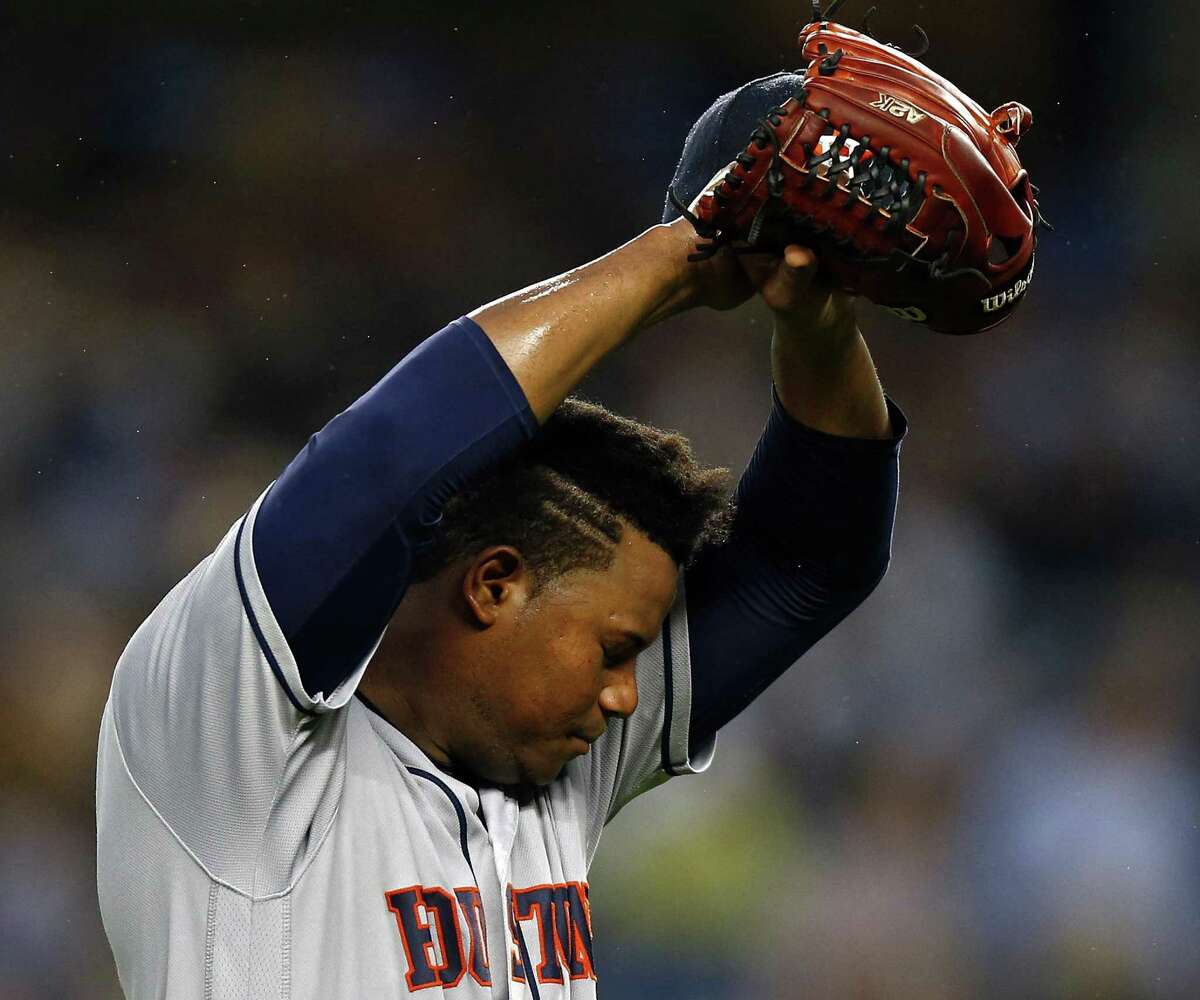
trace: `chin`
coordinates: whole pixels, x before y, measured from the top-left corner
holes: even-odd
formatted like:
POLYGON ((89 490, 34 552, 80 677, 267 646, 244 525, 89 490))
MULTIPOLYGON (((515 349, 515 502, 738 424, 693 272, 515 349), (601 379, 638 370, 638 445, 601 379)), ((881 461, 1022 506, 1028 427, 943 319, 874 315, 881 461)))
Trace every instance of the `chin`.
POLYGON ((477 759, 468 763, 464 762, 464 769, 488 784, 506 787, 545 787, 559 779, 565 771, 570 758, 556 752, 539 752, 532 750, 525 753, 517 751, 501 756, 488 755, 487 759, 477 759))
POLYGON ((532 783, 540 787, 548 786, 562 777, 566 770, 567 765, 564 763, 551 775, 547 777, 545 776, 535 779, 532 783))
POLYGON ((520 773, 519 783, 533 786, 544 787, 551 784, 562 776, 566 769, 570 758, 565 759, 558 754, 541 756, 534 759, 519 759, 517 762, 520 773))
POLYGON ((555 765, 549 765, 543 761, 526 761, 514 757, 504 761, 475 761, 468 763, 464 762, 459 768, 466 776, 484 784, 506 788, 527 788, 544 787, 554 782, 565 771, 565 763, 559 762, 555 765))
POLYGON ((560 762, 552 765, 540 764, 521 767, 516 784, 540 787, 548 786, 561 777, 566 768, 566 762, 560 762))

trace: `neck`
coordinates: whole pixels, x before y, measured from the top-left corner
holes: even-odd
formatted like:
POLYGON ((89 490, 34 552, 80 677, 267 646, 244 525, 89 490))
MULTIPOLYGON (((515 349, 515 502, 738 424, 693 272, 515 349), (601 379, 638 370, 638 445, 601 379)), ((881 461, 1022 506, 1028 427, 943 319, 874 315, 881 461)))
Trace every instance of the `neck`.
POLYGON ((450 766, 451 759, 447 749, 425 721, 419 708, 408 695, 403 684, 389 683, 387 679, 372 675, 370 667, 363 678, 359 690, 368 706, 411 740, 438 766, 450 766))
POLYGON ((411 585, 392 617, 380 646, 362 678, 359 689, 369 707, 412 741, 438 766, 447 766, 451 760, 447 741, 440 735, 446 730, 445 721, 436 705, 436 697, 446 672, 442 667, 451 652, 444 648, 448 636, 454 634, 446 619, 451 598, 446 581, 436 578, 411 585))

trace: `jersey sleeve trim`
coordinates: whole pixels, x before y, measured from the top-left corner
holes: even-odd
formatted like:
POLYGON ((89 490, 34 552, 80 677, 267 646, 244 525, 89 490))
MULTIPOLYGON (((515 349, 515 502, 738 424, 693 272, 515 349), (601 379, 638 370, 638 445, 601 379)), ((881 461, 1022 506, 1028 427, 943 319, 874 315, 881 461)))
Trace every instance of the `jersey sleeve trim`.
POLYGON ((265 497, 270 490, 269 486, 258 498, 239 526, 235 555, 235 571, 242 604, 259 646, 275 678, 296 710, 308 716, 343 708, 351 698, 367 666, 382 640, 382 633, 356 668, 328 695, 311 696, 305 690, 295 657, 273 612, 260 581, 255 563, 252 540, 255 519, 265 497))
POLYGON ((709 767, 715 754, 716 736, 695 747, 689 746, 692 688, 689 639, 684 584, 681 577, 675 608, 664 625, 662 637, 663 649, 664 712, 661 739, 661 770, 671 776, 701 773, 709 767))

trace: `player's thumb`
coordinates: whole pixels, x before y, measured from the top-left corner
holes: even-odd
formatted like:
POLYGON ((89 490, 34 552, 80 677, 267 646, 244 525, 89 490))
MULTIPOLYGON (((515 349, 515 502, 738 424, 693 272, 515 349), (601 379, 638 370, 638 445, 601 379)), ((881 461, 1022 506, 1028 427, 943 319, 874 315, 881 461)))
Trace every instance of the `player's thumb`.
POLYGON ((817 259, 812 250, 793 244, 786 247, 782 256, 773 258, 769 276, 759 286, 760 293, 768 306, 776 310, 791 311, 801 307, 807 299, 817 270, 817 259))
POLYGON ((817 256, 812 250, 792 243, 785 248, 781 270, 789 281, 806 284, 812 280, 815 274, 817 266, 817 256))

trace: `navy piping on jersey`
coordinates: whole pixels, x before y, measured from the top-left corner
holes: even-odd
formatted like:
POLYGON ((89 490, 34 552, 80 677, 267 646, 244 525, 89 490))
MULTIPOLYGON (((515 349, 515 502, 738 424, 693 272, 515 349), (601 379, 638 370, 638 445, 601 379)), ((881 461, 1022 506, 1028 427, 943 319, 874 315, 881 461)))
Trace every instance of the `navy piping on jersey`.
POLYGON ((317 714, 301 705, 290 688, 277 661, 266 640, 250 603, 243 576, 240 559, 241 543, 247 517, 243 517, 236 539, 234 556, 235 574, 242 604, 257 641, 275 677, 293 706, 302 714, 311 716, 317 714))
POLYGON ((662 770, 669 775, 677 774, 671 763, 670 740, 673 715, 673 663, 670 626, 671 622, 669 616, 663 627, 664 691, 664 720, 661 741, 661 760, 662 770))
POLYGON ((406 769, 411 773, 432 783, 444 793, 453 805, 459 824, 459 837, 461 851, 472 873, 473 878, 478 882, 471 860, 468 847, 465 811, 457 797, 445 782, 433 774, 420 768, 410 765, 406 765, 406 769))
MULTIPOLYGON (((473 867, 468 849, 465 810, 449 786, 434 774, 412 765, 404 765, 409 772, 432 783, 444 793, 453 805, 459 824, 460 848, 477 884, 478 880, 473 867)), ((527 947, 519 922, 512 913, 511 920, 515 937, 526 972, 526 981, 535 1000, 541 1000, 536 981, 536 971, 532 967, 527 947)), ((370 709, 383 717, 379 710, 360 693, 359 697, 370 709)), ((478 814, 486 829, 481 804, 478 814)), ((514 904, 510 896, 509 902, 510 912, 514 904)))
MULTIPOLYGON (((465 811, 457 797, 445 782, 430 772, 412 765, 405 765, 406 769, 416 776, 426 779, 437 786, 450 800, 454 808, 459 822, 460 848, 474 878, 475 875, 473 865, 469 854, 465 811)), ((389 720, 366 695, 359 691, 355 695, 368 709, 390 725, 389 720)), ((477 814, 483 822, 482 803, 477 814)), ((486 821, 483 824, 486 830, 486 821)))

